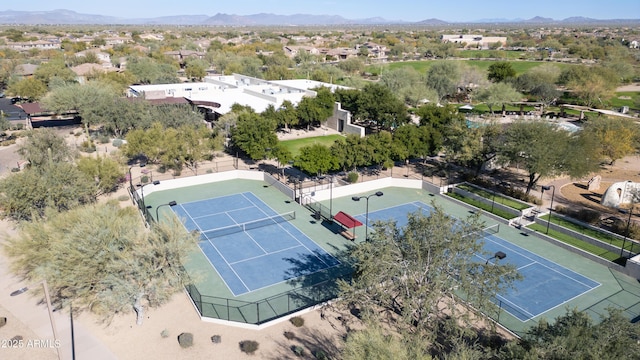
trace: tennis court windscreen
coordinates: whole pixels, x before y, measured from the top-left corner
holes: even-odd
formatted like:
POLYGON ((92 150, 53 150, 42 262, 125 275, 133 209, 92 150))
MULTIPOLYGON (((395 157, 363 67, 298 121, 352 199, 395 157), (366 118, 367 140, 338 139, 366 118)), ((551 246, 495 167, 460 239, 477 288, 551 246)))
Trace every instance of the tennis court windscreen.
POLYGON ((231 234, 245 231, 288 221, 295 219, 295 211, 285 213, 248 222, 236 224, 211 230, 203 232, 202 235, 208 239, 220 237, 231 234))

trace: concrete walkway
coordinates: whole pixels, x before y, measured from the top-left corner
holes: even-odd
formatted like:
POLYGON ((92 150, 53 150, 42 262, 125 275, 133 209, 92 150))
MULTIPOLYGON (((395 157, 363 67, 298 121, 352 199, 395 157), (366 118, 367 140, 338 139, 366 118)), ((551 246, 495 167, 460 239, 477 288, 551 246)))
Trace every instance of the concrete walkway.
MULTIPOLYGON (((46 304, 40 302, 44 297, 35 295, 38 287, 42 288, 42 283, 27 283, 10 273, 8 259, 0 253, 0 306, 11 314, 13 318, 25 325, 36 337, 35 339, 27 338, 31 335, 18 333, 17 327, 9 320, 3 329, 4 334, 8 333, 10 338, 16 335, 23 335, 24 348, 7 350, 6 357, 3 353, 5 349, 0 348, 0 359, 57 359, 56 349, 53 339, 53 333, 51 323, 49 318, 46 304), (34 352, 30 351, 29 340, 34 348, 50 347, 50 351, 36 357, 34 352), (12 297, 10 293, 27 286, 30 290, 12 297), (45 340, 45 345, 34 345, 34 340, 45 340)), ((114 360, 118 358, 110 351, 108 347, 95 337, 78 321, 74 321, 75 354, 77 359, 106 360, 114 360)), ((72 359, 71 327, 68 309, 52 313, 60 344, 60 359, 72 359)), ((0 225, 8 232, 9 223, 2 221, 0 225)))

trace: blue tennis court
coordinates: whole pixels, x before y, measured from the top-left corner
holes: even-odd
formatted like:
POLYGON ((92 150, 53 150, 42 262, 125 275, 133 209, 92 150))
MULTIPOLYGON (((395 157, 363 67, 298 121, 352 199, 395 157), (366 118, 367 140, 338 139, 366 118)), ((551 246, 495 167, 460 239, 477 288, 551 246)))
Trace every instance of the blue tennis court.
MULTIPOLYGON (((508 255, 502 262, 506 262, 514 265, 522 276, 523 280, 515 283, 513 288, 497 296, 496 304, 509 313, 523 322, 538 316, 579 296, 599 286, 601 284, 584 276, 501 238, 494 234, 487 234, 484 239, 484 250, 491 255, 501 251, 508 255)), ((419 211, 426 215, 432 210, 430 206, 421 202, 413 202, 384 209, 369 213, 369 223, 378 220, 395 220, 398 226, 405 226, 407 222, 407 213, 419 211)), ((486 257, 475 255, 473 261, 486 262, 486 257)), ((365 224, 365 213, 355 217, 365 224)))
POLYGON ((205 255, 216 270, 232 293, 236 296, 273 285, 297 277, 311 274, 338 265, 339 261, 323 249, 298 229, 289 220, 295 219, 295 213, 279 214, 252 193, 247 192, 180 204, 172 207, 176 215, 184 221, 185 228, 189 231, 199 231, 201 240, 199 245, 205 255), (304 264, 303 268, 294 264, 304 264))

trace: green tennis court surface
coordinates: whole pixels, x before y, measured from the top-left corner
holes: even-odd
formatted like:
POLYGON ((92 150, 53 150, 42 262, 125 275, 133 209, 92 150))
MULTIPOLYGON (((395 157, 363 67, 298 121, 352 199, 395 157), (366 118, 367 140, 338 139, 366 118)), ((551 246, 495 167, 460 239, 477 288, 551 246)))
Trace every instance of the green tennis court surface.
POLYGON ((251 192, 243 193, 179 204, 172 207, 177 216, 184 220, 185 228, 190 231, 198 231, 200 235, 199 247, 235 296, 263 288, 300 276, 308 275, 340 264, 338 260, 324 250, 287 220, 295 220, 295 213, 278 214, 251 192), (300 263, 306 263, 305 268, 293 271, 292 267, 300 263))

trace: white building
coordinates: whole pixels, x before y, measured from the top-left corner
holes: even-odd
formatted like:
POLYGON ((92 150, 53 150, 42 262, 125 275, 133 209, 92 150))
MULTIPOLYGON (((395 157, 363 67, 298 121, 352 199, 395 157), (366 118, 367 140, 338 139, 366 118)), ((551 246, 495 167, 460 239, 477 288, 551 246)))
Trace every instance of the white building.
POLYGON ((135 97, 143 97, 150 100, 168 98, 184 98, 195 105, 205 108, 219 116, 223 115, 231 111, 231 107, 235 104, 251 107, 255 111, 259 113, 264 111, 270 105, 279 108, 286 99, 296 106, 304 96, 315 96, 316 92, 310 89, 322 86, 329 87, 332 91, 341 86, 305 79, 293 80, 269 81, 238 74, 231 75, 216 75, 206 76, 202 82, 152 85, 134 85, 129 87, 128 96, 135 97))

